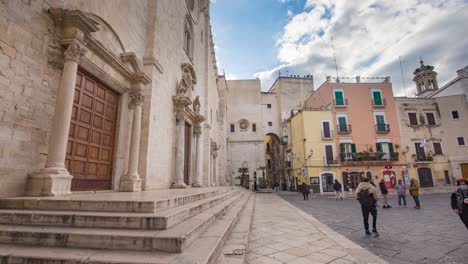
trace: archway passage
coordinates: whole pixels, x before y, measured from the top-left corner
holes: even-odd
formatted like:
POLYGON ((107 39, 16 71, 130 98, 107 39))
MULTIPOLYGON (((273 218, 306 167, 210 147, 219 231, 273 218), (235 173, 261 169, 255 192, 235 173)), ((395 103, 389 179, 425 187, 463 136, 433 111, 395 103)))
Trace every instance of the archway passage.
POLYGON ((112 171, 118 101, 118 95, 110 89, 100 83, 91 76, 79 70, 75 87, 74 100, 66 156, 66 167, 73 176, 71 191, 98 190, 112 189, 112 171))
POLYGON ((418 171, 418 176, 420 184, 420 187, 434 187, 431 170, 430 168, 419 168, 418 171))
POLYGON ((460 164, 460 168, 462 173, 462 176, 463 178, 468 180, 468 163, 464 163, 466 164, 460 164))

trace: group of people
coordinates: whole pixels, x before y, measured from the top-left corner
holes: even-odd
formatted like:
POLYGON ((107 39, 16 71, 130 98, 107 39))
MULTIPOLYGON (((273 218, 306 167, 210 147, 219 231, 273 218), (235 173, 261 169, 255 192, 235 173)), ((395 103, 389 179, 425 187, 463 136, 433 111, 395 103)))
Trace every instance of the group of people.
MULTIPOLYGON (((356 197, 360 204, 363 217, 364 227, 366 236, 379 236, 377 229, 377 208, 378 194, 377 187, 368 178, 364 178, 362 182, 358 186, 356 190, 356 197), (369 231, 369 215, 372 215, 373 219, 372 226, 372 232, 369 231)), ((462 221, 468 229, 468 180, 464 179, 458 179, 457 184, 458 188, 451 194, 451 206, 454 212, 460 217, 462 221)), ((411 179, 410 184, 409 191, 414 200, 415 204, 414 209, 421 209, 419 198, 419 187, 418 183, 415 179, 411 179)), ((406 187, 401 180, 398 180, 398 184, 396 184, 395 189, 397 193, 399 206, 406 206, 406 187)), ((383 198, 383 204, 382 208, 391 208, 387 200, 388 190, 383 180, 378 184, 383 198)))

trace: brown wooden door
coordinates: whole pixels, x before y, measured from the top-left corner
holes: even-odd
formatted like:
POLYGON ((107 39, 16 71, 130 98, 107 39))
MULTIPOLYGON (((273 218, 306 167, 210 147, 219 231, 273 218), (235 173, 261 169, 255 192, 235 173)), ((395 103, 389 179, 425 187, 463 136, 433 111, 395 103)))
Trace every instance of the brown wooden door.
POLYGON ((333 160, 333 147, 330 145, 326 145, 325 148, 326 155, 324 156, 326 156, 326 160, 327 164, 331 164, 333 160))
POLYGON ((329 122, 323 122, 323 132, 324 138, 330 138, 331 136, 331 134, 329 122))
POLYGON ((184 158, 184 180, 185 184, 189 185, 190 183, 189 175, 191 150, 191 125, 187 123, 185 123, 185 135, 184 158))
POLYGON ((66 159, 66 167, 73 176, 71 189, 74 191, 93 190, 103 190, 111 188, 113 155, 114 147, 115 131, 117 111, 118 95, 108 88, 99 83, 86 73, 79 71, 77 76, 72 116, 71 120, 66 159))

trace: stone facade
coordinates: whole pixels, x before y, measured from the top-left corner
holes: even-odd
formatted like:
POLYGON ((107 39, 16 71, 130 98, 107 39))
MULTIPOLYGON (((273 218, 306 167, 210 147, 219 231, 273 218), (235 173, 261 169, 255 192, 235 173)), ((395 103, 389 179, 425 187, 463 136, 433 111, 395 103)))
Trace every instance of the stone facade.
POLYGON ((212 144, 223 147, 224 139, 223 115, 217 119, 213 116, 220 112, 220 94, 225 94, 218 86, 218 78, 211 30, 208 0, 199 0, 189 5, 184 1, 94 1, 88 0, 70 1, 41 0, 37 1, 1 1, 0 6, 0 94, 0 197, 23 195, 26 189, 31 195, 57 195, 70 193, 69 158, 71 147, 67 143, 70 128, 70 114, 74 119, 76 112, 72 105, 77 95, 74 89, 77 70, 83 72, 94 81, 117 95, 115 129, 112 133, 113 150, 110 159, 110 189, 128 191, 170 188, 177 180, 180 163, 176 158, 180 136, 177 125, 177 105, 174 100, 185 77, 189 75, 196 82, 182 93, 188 101, 183 110, 184 118, 181 122, 188 125, 190 141, 188 160, 188 184, 195 184, 197 174, 201 177, 199 185, 210 185, 219 183, 214 171, 222 171, 223 162, 216 163, 213 154, 212 144), (197 113, 192 103, 197 97, 200 104, 197 113), (195 131, 202 131, 197 142, 195 131), (202 129, 196 129, 198 121, 202 129), (188 68, 191 74, 185 74, 188 68))
MULTIPOLYGON (((244 166, 249 167, 249 176, 252 181, 254 175, 260 176, 264 174, 275 175, 279 178, 285 176, 284 166, 284 145, 279 146, 278 156, 273 159, 270 153, 266 153, 266 144, 272 142, 281 143, 288 130, 282 128, 282 121, 288 118, 292 112, 302 108, 304 99, 313 91, 313 80, 312 76, 298 77, 285 77, 279 76, 267 93, 261 91, 260 79, 248 80, 227 80, 227 135, 228 143, 227 156, 226 177, 234 180, 239 174, 238 169, 244 166), (274 167, 276 171, 263 171, 267 166, 268 159, 272 163, 279 165, 274 167)), ((280 178, 278 183, 283 183, 280 178)))

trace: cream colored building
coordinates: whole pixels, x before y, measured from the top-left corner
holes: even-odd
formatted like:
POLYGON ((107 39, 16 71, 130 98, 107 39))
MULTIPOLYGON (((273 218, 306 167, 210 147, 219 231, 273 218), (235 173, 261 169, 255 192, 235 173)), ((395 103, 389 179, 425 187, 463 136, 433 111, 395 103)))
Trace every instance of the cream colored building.
POLYGON ((395 99, 397 104, 401 134, 402 146, 408 170, 408 177, 419 179, 422 187, 440 187, 453 185, 456 179, 464 177, 468 179, 468 150, 466 140, 468 136, 468 102, 467 98, 468 88, 468 66, 456 72, 458 76, 440 88, 437 81, 437 74, 432 66, 426 65, 421 61, 421 66, 414 71, 414 78, 417 88, 417 97, 399 97, 395 99))
POLYGON ((303 105, 304 98, 313 91, 313 76, 293 76, 287 77, 279 76, 268 92, 261 92, 261 84, 259 79, 247 80, 227 80, 227 142, 227 178, 233 180, 240 175, 238 169, 242 167, 248 167, 251 181, 255 175, 274 175, 281 184, 285 184, 284 180, 286 173, 283 167, 284 159, 284 145, 278 146, 279 143, 286 142, 288 130, 281 126, 282 121, 289 118, 291 111, 301 109, 303 105), (266 136, 273 138, 271 149, 279 149, 278 155, 272 158, 264 141, 266 136), (268 163, 277 165, 271 166, 272 170, 263 171, 261 167, 268 167, 268 163))
POLYGON ((38 1, 2 1, 0 5, 0 117, 0 197, 23 195, 60 195, 83 190, 112 190, 131 191, 220 184, 226 181, 218 179, 224 172, 225 151, 226 85, 219 85, 215 56, 210 24, 209 0, 163 1, 147 1, 42 0, 38 1))

